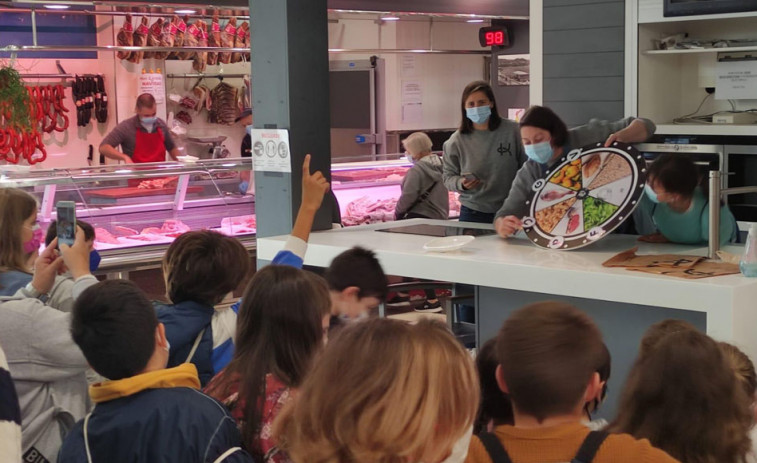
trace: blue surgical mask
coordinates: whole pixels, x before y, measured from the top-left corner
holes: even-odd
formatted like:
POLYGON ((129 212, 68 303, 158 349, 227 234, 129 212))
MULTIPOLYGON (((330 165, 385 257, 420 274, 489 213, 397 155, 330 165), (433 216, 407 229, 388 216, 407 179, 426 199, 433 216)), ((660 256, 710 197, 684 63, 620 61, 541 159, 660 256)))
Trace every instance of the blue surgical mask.
POLYGON ((653 189, 649 184, 645 184, 645 192, 648 198, 653 202, 657 204, 661 203, 660 202, 658 197, 656 193, 653 189))
POLYGON ((553 156, 554 151, 549 141, 545 141, 543 142, 534 144, 526 145, 524 146, 527 157, 532 160, 540 164, 547 164, 553 156))
POLYGON ((483 124, 490 118, 491 114, 491 107, 487 105, 476 107, 466 108, 466 116, 474 123, 479 124, 483 124))
POLYGON ((140 117, 140 122, 144 125, 152 125, 156 122, 157 118, 158 117, 142 117, 141 119, 140 117))
POLYGON ((100 256, 98 251, 96 250, 92 250, 89 255, 89 263, 90 271, 93 272, 97 270, 101 261, 101 256, 100 256))
POLYGON ((405 155, 405 160, 410 163, 415 163, 415 161, 411 154, 407 153, 405 155))

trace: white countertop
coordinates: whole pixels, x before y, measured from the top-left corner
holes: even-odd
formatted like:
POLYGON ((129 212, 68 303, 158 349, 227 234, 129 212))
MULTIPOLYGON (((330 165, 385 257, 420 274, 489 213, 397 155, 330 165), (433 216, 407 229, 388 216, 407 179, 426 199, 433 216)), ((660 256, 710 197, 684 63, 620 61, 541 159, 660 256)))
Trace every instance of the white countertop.
MULTIPOLYGON (((425 252, 421 247, 433 237, 376 232, 375 229, 397 227, 397 223, 380 224, 312 233, 305 261, 307 265, 326 267, 336 255, 354 246, 362 246, 375 251, 387 274, 541 293, 707 312, 743 307, 757 300, 757 279, 744 278, 741 274, 693 280, 630 271, 620 268, 605 268, 600 264, 616 254, 638 245, 640 254, 675 254, 706 255, 706 247, 640 243, 631 235, 612 235, 591 246, 576 251, 554 251, 535 247, 523 237, 504 240, 495 235, 480 237, 461 250, 448 253, 425 252)), ((258 238, 258 258, 270 261, 283 246, 287 236, 258 238)), ((444 221, 414 219, 401 223, 406 226, 419 223, 450 224, 444 221)), ((739 247, 730 247, 731 252, 740 253, 739 247)), ((484 225, 465 224, 480 228, 488 228, 484 225)))

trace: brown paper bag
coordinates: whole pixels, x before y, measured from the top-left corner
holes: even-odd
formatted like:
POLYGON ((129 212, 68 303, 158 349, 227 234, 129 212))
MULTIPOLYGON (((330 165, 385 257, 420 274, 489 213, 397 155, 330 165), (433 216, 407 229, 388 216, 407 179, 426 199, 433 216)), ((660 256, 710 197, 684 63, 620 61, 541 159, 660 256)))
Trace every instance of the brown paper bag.
POLYGON ((697 279, 727 275, 736 274, 740 274, 739 265, 719 262, 704 261, 699 263, 692 267, 686 268, 667 268, 663 267, 649 268, 628 268, 628 270, 664 275, 687 279, 697 279))
POLYGON ((623 267, 631 269, 644 268, 686 269, 693 267, 703 260, 705 257, 672 254, 650 255, 636 255, 637 247, 620 253, 603 263, 604 267, 623 267))

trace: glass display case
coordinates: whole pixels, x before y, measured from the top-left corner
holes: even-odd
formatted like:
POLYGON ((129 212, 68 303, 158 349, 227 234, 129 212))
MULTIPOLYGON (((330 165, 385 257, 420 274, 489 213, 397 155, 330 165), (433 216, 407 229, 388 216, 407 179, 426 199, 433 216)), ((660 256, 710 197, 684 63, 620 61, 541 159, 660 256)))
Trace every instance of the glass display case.
POLYGON ((95 247, 102 255, 101 270, 107 272, 126 271, 158 265, 168 245, 179 235, 190 230, 210 229, 239 238, 248 249, 254 249, 256 226, 254 211, 254 196, 240 191, 240 185, 251 169, 251 158, 202 160, 190 163, 173 162, 99 166, 86 168, 41 170, 12 166, 0 166, 0 186, 21 188, 35 196, 39 202, 38 220, 44 231, 56 217, 55 204, 59 201, 72 201, 76 203, 76 218, 91 224, 95 230, 95 247))
MULTIPOLYGON (((360 162, 336 163, 332 165, 332 188, 339 203, 343 226, 351 226, 390 221, 394 220, 395 206, 401 195, 401 184, 407 171, 412 167, 412 163, 403 158, 392 160, 368 160, 360 162)), ((449 192, 450 218, 455 218, 459 216, 460 206, 457 193, 449 192)))

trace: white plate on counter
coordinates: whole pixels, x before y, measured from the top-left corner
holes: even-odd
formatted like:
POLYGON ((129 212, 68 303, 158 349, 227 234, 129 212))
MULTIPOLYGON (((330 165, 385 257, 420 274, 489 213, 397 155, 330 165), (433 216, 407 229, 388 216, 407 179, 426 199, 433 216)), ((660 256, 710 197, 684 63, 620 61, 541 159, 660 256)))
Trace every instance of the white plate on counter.
POLYGON ((423 249, 432 252, 449 252, 458 250, 475 240, 475 236, 465 235, 459 236, 448 236, 446 237, 433 239, 424 244, 423 249))

